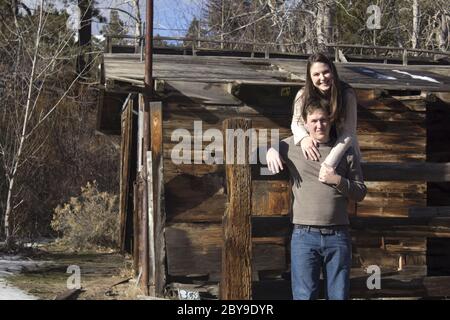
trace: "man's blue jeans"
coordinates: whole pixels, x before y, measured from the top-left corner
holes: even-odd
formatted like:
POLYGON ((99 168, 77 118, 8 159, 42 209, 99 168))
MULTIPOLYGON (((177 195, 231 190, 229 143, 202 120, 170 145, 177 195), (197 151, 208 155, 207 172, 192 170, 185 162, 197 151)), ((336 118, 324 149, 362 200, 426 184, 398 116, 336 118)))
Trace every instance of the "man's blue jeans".
POLYGON ((341 300, 348 299, 349 295, 350 274, 351 266, 351 238, 347 227, 321 229, 312 227, 295 225, 292 236, 291 243, 291 268, 292 290, 294 300, 309 300, 318 299, 321 267, 323 271, 325 286, 325 297, 332 300, 341 300))

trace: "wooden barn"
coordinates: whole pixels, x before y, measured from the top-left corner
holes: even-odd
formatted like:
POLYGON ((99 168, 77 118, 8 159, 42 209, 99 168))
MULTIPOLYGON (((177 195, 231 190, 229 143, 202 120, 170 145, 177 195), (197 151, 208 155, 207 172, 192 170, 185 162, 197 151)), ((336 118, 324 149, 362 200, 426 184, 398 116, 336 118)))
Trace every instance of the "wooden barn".
MULTIPOLYGON (((144 97, 144 63, 139 54, 105 53, 101 68, 101 97, 98 110, 98 130, 106 134, 122 135, 120 204, 122 249, 134 255, 136 275, 150 295, 181 298, 180 291, 202 299, 290 299, 290 183, 287 174, 267 175, 261 164, 224 164, 224 141, 218 141, 217 134, 229 128, 255 129, 260 147, 264 148, 261 137, 282 139, 290 135, 293 96, 305 83, 306 57, 291 55, 245 55, 231 52, 205 51, 192 55, 175 48, 154 51, 153 60, 154 95, 149 103, 144 97), (180 142, 190 147, 180 152, 180 142), (207 149, 213 143, 218 148, 207 149)), ((358 96, 358 137, 362 151, 364 175, 369 191, 364 201, 352 208, 351 223, 353 262, 351 289, 351 298, 406 297, 450 297, 450 65, 410 65, 348 62, 336 64, 340 77, 355 88, 358 96), (381 288, 369 289, 366 284, 373 264, 381 269, 381 288)))

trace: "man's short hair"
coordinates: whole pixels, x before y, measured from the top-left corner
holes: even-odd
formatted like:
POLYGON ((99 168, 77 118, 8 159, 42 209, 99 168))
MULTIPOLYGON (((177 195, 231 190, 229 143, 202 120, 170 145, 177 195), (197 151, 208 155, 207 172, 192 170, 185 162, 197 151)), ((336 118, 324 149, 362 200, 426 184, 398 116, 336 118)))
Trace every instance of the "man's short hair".
POLYGON ((328 116, 330 113, 330 108, 329 103, 327 100, 323 99, 309 99, 305 105, 302 111, 302 116, 305 123, 306 123, 307 119, 307 115, 312 113, 317 110, 321 110, 327 114, 328 116))

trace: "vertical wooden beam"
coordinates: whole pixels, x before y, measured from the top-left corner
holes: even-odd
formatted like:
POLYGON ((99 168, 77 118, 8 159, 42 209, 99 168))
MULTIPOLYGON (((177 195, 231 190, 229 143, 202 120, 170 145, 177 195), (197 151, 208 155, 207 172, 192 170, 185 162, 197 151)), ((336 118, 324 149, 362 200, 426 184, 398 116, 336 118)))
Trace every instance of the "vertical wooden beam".
POLYGON ((139 235, 140 269, 141 278, 140 279, 140 285, 145 295, 149 295, 149 263, 148 230, 148 206, 147 183, 147 151, 149 150, 150 140, 149 101, 147 96, 142 96, 139 100, 140 106, 139 111, 140 109, 139 116, 143 119, 138 123, 143 126, 139 133, 142 133, 140 152, 140 164, 139 162, 140 169, 138 175, 139 194, 140 198, 139 209, 140 217, 139 226, 140 233, 139 235))
POLYGON ((139 209, 138 211, 139 215, 139 244, 138 242, 139 250, 139 283, 142 290, 145 295, 149 295, 148 284, 149 275, 148 252, 148 242, 147 213, 147 198, 145 195, 147 187, 146 181, 139 176, 138 187, 139 201, 138 205, 139 209))
POLYGON ((149 190, 151 194, 151 198, 149 198, 149 227, 153 227, 151 239, 149 236, 149 247, 154 260, 150 262, 150 295, 163 296, 166 279, 166 256, 164 232, 165 224, 164 191, 163 160, 163 149, 162 110, 162 106, 161 102, 150 102, 150 125, 151 137, 150 141, 151 153, 151 160, 148 161, 151 180, 149 190))
POLYGON ((127 240, 127 227, 128 205, 130 178, 130 157, 132 142, 132 120, 133 102, 132 95, 129 96, 125 103, 125 110, 121 116, 121 160, 120 169, 121 167, 120 176, 120 206, 119 210, 120 218, 120 243, 121 251, 124 252, 129 251, 130 246, 127 240))
POLYGON ((232 130, 241 129, 245 132, 250 132, 251 126, 251 121, 247 119, 228 119, 223 122, 223 127, 225 138, 224 152, 227 158, 233 159, 233 163, 226 163, 226 173, 228 202, 228 206, 223 219, 222 273, 221 278, 220 291, 221 299, 228 300, 232 300, 236 299, 243 300, 251 299, 252 295, 252 282, 251 259, 252 254, 251 229, 251 173, 248 156, 249 144, 249 136, 247 135, 244 139, 240 139, 235 143, 233 134, 230 135, 228 129, 232 130), (244 164, 237 164, 237 158, 238 154, 237 149, 239 143, 245 143, 245 159, 244 164), (234 151, 234 155, 232 158, 225 153, 234 151))
POLYGON ((133 264, 134 274, 136 277, 139 273, 139 242, 140 244, 139 237, 139 198, 138 185, 136 181, 135 182, 133 186, 133 264))

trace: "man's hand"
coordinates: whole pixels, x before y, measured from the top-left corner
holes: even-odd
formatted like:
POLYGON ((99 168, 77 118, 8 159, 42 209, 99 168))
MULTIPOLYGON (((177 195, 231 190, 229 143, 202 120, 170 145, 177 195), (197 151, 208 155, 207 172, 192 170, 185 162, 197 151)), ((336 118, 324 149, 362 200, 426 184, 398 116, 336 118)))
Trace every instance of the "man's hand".
POLYGON ((337 185, 340 183, 341 177, 340 175, 336 174, 335 170, 331 167, 324 163, 323 163, 320 170, 319 175, 319 181, 325 183, 333 185, 337 185))
POLYGON ((275 174, 279 173, 283 168, 282 162, 284 162, 280 156, 279 152, 273 148, 270 148, 267 152, 266 156, 266 160, 268 167, 269 171, 275 174))

